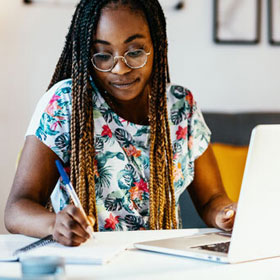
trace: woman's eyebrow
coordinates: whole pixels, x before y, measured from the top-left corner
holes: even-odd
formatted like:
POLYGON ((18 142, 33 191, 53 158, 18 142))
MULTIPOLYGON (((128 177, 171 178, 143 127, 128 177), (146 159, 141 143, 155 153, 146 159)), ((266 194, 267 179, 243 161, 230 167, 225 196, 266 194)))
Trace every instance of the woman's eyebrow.
MULTIPOLYGON (((131 42, 136 39, 141 38, 145 38, 145 36, 141 34, 135 34, 127 38, 127 39, 123 42, 127 44, 127 43, 131 42)), ((98 44, 111 45, 110 42, 104 40, 96 39, 97 40, 93 40, 94 45, 95 44, 100 43, 98 44)))
POLYGON ((124 42, 124 43, 128 43, 136 39, 141 38, 145 38, 145 36, 141 34, 135 34, 127 38, 124 42))
POLYGON ((108 45, 112 45, 107 41, 96 39, 97 40, 93 40, 94 45, 95 44, 98 43, 108 45))

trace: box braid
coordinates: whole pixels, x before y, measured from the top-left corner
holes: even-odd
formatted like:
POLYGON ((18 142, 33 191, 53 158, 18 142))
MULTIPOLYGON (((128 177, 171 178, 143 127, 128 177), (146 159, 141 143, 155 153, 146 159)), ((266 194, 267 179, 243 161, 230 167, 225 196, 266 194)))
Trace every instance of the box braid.
POLYGON ((126 5, 133 10, 139 10, 143 12, 148 23, 155 51, 152 77, 151 82, 151 92, 149 96, 149 120, 151 129, 150 154, 150 180, 149 184, 150 202, 150 229, 168 229, 177 227, 175 208, 175 199, 172 168, 172 150, 170 132, 168 121, 166 94, 166 83, 170 81, 167 57, 167 49, 166 26, 165 18, 161 7, 157 0, 81 0, 76 9, 66 39, 65 45, 50 83, 49 88, 58 82, 66 78, 72 77, 72 97, 71 134, 71 158, 70 162, 71 174, 71 180, 86 212, 94 217, 96 221, 94 228, 98 232, 98 224, 96 204, 94 175, 97 171, 97 167, 94 161, 95 156, 94 143, 94 123, 92 111, 92 89, 90 85, 90 54, 93 35, 96 31, 102 8, 109 5, 116 8, 120 5, 126 5))

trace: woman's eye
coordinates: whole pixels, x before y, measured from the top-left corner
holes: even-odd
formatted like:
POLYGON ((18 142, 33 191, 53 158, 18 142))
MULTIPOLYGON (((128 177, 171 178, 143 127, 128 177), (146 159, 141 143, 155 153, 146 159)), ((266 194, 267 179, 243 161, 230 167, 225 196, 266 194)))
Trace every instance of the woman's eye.
POLYGON ((134 51, 129 51, 127 54, 127 56, 132 57, 130 58, 138 57, 143 55, 143 50, 139 49, 134 51))
POLYGON ((109 54, 104 53, 100 53, 95 55, 95 59, 99 61, 109 61, 111 59, 111 55, 109 54))

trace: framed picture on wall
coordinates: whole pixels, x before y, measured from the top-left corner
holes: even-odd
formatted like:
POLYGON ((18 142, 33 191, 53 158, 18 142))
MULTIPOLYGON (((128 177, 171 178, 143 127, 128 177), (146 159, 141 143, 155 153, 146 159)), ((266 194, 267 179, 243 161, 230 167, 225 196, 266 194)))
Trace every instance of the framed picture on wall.
POLYGON ((268 20, 269 20, 268 24, 269 28, 268 32, 269 40, 270 44, 275 45, 280 45, 280 0, 268 0, 268 20))
POLYGON ((31 3, 38 4, 59 4, 57 5, 62 4, 72 4, 70 5, 76 4, 80 1, 78 0, 24 0, 22 1, 26 4, 33 4, 31 3))
POLYGON ((261 19, 261 0, 214 0, 214 41, 219 44, 255 44, 259 43, 260 39, 261 19))
MULTIPOLYGON (((24 0, 22 1, 26 4, 39 3, 58 4, 78 4, 79 0, 24 0)), ((185 1, 187 0, 159 0, 164 9, 165 8, 170 6, 173 9, 178 10, 182 10, 185 6, 185 1)))

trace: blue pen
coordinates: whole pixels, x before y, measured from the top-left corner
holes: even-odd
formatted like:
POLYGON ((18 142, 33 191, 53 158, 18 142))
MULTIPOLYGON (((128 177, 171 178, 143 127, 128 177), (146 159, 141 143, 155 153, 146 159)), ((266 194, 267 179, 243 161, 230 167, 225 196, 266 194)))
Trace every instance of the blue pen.
MULTIPOLYGON (((59 160, 56 160, 55 162, 59 172, 65 185, 66 189, 66 190, 73 201, 75 206, 79 208, 85 217, 89 224, 90 224, 88 220, 87 216, 77 195, 70 181, 68 176, 59 160)), ((92 238, 96 238, 94 236, 93 230, 91 226, 88 227, 89 231, 89 232, 92 238)))

